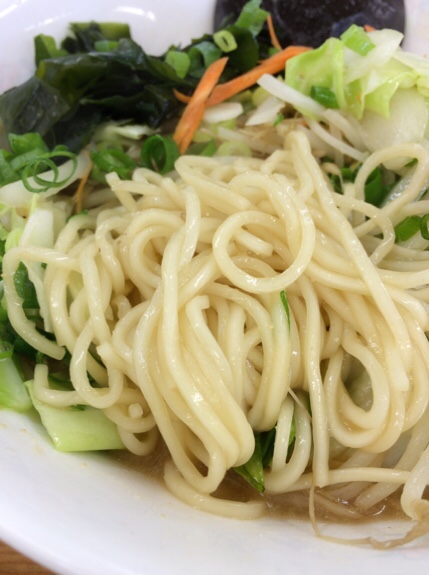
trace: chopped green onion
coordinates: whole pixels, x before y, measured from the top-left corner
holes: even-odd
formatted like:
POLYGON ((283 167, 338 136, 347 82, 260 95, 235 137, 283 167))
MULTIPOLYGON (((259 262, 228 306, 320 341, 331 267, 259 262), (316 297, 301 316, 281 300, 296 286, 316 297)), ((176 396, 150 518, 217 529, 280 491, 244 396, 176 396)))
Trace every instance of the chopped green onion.
POLYGON ((99 40, 94 43, 95 50, 98 52, 109 52, 116 49, 118 46, 118 42, 113 40, 99 40))
POLYGON ((171 137, 155 134, 147 139, 144 143, 141 149, 141 160, 142 166, 158 172, 164 175, 174 169, 175 162, 180 155, 180 153, 176 143, 171 137))
POLYGON ((34 309, 39 308, 39 305, 35 288, 33 282, 29 279, 28 270, 24 263, 20 262, 14 274, 14 283, 17 294, 22 300, 22 307, 25 309, 34 309))
MULTIPOLYGON (((371 173, 366 181, 364 190, 365 196, 365 201, 375 206, 379 206, 385 198, 391 188, 391 185, 386 185, 383 181, 383 172, 381 168, 377 167, 371 173)), ((341 176, 330 173, 329 177, 337 193, 343 193, 342 182, 354 182, 361 166, 360 164, 355 164, 348 167, 346 166, 341 168, 340 171, 341 176)), ((323 161, 331 162, 328 157, 323 161)))
POLYGON ((399 223, 395 227, 395 236, 396 242, 406 241, 420 231, 421 219, 418 215, 414 215, 406 218, 399 223))
POLYGON ((329 88, 321 86, 312 86, 310 92, 310 97, 327 108, 333 108, 338 109, 339 105, 336 97, 333 91, 329 88))
POLYGON ((185 52, 181 52, 176 50, 169 50, 166 55, 165 59, 166 63, 170 65, 174 69, 176 73, 179 78, 185 78, 188 73, 190 67, 191 61, 189 56, 185 52))
POLYGON ((106 174, 114 172, 122 179, 126 179, 129 178, 132 172, 138 164, 120 148, 109 147, 95 152, 91 152, 91 157, 94 163, 100 170, 106 174))
POLYGON ((45 152, 39 148, 36 148, 20 154, 11 159, 9 163, 12 170, 17 171, 34 162, 39 160, 46 152, 45 152))
POLYGON ((12 133, 8 136, 11 152, 0 149, 0 185, 4 185, 21 180, 28 191, 35 193, 44 192, 54 187, 58 187, 67 183, 77 167, 77 159, 75 154, 67 150, 65 146, 57 146, 51 152, 39 133, 16 134, 12 133), (73 160, 70 174, 60 181, 59 178, 58 159, 63 157, 73 160), (49 173, 46 179, 41 175, 44 171, 49 173), (30 182, 29 178, 33 178, 35 186, 30 182))
POLYGON ((268 12, 260 8, 261 0, 250 0, 244 5, 240 14, 236 22, 236 26, 248 29, 255 36, 260 33, 267 18, 268 12))
POLYGON ((353 23, 340 37, 344 44, 351 50, 362 56, 364 56, 374 48, 376 47, 363 28, 353 23))
POLYGON ((381 168, 377 166, 369 176, 365 184, 365 201, 375 206, 379 206, 386 196, 390 188, 383 183, 383 176, 381 168))
POLYGON ((77 159, 74 153, 66 151, 54 151, 50 153, 43 154, 26 165, 23 169, 21 176, 23 184, 27 190, 33 193, 38 193, 45 192, 52 188, 59 187, 65 185, 75 171, 77 166, 77 159), (72 160, 71 172, 61 180, 59 180, 59 172, 58 167, 53 158, 66 157, 72 160), (53 179, 47 179, 43 178, 40 172, 53 174, 53 179), (39 187, 32 186, 29 181, 30 176, 39 187))
POLYGON ((225 53, 231 52, 237 49, 237 43, 235 38, 233 34, 226 30, 221 30, 215 33, 213 37, 215 44, 225 53))
POLYGON ((194 66, 199 67, 195 60, 198 59, 199 61, 202 56, 204 64, 204 70, 212 64, 212 63, 220 58, 222 53, 220 49, 213 43, 208 41, 202 41, 197 44, 193 45, 188 51, 188 55, 190 59, 191 63, 190 69, 194 66))

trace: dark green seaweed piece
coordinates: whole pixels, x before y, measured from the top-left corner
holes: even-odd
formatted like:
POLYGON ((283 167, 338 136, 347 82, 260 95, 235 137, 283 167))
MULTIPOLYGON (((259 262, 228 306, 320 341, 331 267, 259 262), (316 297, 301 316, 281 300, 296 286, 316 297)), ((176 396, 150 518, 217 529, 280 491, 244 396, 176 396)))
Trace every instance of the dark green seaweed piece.
MULTIPOLYGON (((163 56, 150 56, 132 39, 127 25, 88 22, 70 24, 71 34, 58 45, 52 37, 41 35, 35 38, 35 59, 37 68, 34 76, 22 85, 12 88, 0 96, 0 115, 7 133, 24 134, 30 132, 38 132, 50 147, 61 144, 76 153, 87 144, 97 125, 112 120, 128 120, 158 128, 179 113, 183 106, 174 95, 173 88, 187 94, 192 93, 208 65, 223 54, 212 35, 206 34, 184 47, 171 47, 163 56), (179 71, 169 60, 172 52, 183 52, 189 60, 187 72, 179 71)), ((251 0, 237 22, 227 27, 226 31, 233 37, 236 47, 227 53, 229 60, 220 82, 225 81, 254 67, 260 58, 267 56, 268 46, 260 34, 266 14, 259 9, 260 0, 251 0)))

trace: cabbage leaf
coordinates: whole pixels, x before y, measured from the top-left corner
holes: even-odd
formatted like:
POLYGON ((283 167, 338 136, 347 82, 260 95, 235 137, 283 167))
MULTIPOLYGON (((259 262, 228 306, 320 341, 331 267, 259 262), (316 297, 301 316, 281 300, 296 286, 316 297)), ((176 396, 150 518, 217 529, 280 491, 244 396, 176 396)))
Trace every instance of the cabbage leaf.
MULTIPOLYGON (((314 88, 324 88, 333 92, 340 109, 353 114, 357 119, 361 119, 366 109, 389 119, 391 99, 399 89, 414 88, 425 97, 429 97, 429 63, 425 58, 403 51, 400 45, 403 35, 395 30, 381 30, 368 33, 372 48, 364 54, 357 53, 349 48, 341 38, 329 38, 317 49, 303 53, 289 60, 286 64, 286 84, 308 96, 314 92, 314 88)), ((300 109, 303 114, 310 115, 306 110, 300 109)))

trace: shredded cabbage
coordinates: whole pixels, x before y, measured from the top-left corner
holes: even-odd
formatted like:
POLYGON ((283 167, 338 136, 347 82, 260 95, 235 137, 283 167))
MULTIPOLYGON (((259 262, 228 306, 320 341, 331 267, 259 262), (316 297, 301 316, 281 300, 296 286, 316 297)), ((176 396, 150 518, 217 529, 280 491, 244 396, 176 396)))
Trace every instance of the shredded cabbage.
MULTIPOLYGON (((368 39, 375 46, 364 55, 358 53, 348 48, 342 39, 330 38, 317 49, 303 53, 289 60, 286 65, 286 84, 308 96, 314 86, 328 88, 334 93, 341 110, 351 113, 358 119, 362 118, 366 110, 370 110, 386 118, 390 118, 390 107, 391 99, 399 89, 416 89, 424 98, 429 98, 429 63, 424 57, 404 52, 400 46, 404 35, 394 30, 381 30, 368 33, 368 39)), ((305 115, 309 110, 299 109, 305 115)))

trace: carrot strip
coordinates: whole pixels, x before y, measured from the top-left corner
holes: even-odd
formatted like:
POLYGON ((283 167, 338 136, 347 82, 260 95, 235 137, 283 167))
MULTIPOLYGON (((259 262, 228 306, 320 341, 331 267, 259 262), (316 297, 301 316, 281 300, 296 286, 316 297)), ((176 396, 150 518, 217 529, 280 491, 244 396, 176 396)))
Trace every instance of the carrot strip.
POLYGON ((173 92, 177 100, 183 103, 188 104, 191 98, 192 97, 185 94, 184 94, 175 89, 173 89, 173 92))
POLYGON ((369 25, 364 25, 364 30, 367 32, 371 32, 375 31, 375 28, 373 26, 369 25))
POLYGON ((213 90, 206 103, 207 106, 213 106, 222 102, 250 87, 254 85, 263 74, 275 74, 283 70, 287 60, 303 52, 310 50, 310 48, 301 46, 290 46, 285 49, 277 53, 263 61, 257 66, 251 70, 237 77, 226 83, 217 85, 213 90))
POLYGON ((88 167, 86 171, 80 180, 80 181, 75 194, 76 208, 76 213, 82 212, 83 207, 83 196, 84 188, 87 182, 92 170, 93 166, 93 162, 90 160, 88 167))
POLYGON ((271 41, 273 47, 279 50, 282 50, 282 47, 276 33, 274 26, 273 20, 271 14, 269 13, 267 17, 267 21, 268 29, 271 41))
POLYGON ((181 154, 184 154, 192 141, 193 137, 201 122, 206 108, 206 103, 209 97, 217 83, 229 59, 225 57, 214 62, 206 69, 195 90, 176 127, 173 137, 180 150, 181 154))

